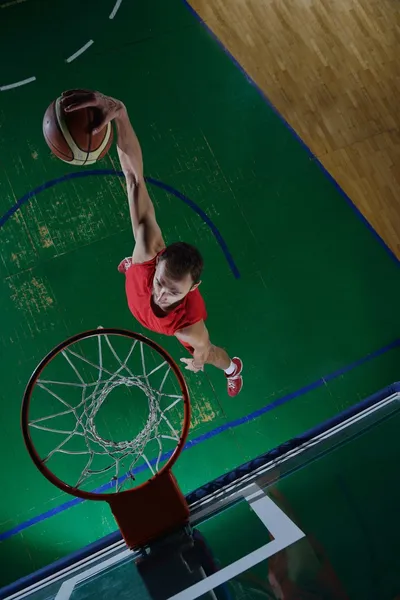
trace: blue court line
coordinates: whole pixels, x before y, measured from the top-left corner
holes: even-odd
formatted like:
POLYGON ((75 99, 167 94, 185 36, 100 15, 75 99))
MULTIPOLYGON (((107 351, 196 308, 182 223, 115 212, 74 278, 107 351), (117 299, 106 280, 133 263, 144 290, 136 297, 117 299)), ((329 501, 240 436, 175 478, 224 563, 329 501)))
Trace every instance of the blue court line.
MULTIPOLYGON (((305 386, 281 397, 249 414, 224 424, 190 440, 186 444, 183 451, 187 450, 223 433, 224 431, 233 429, 240 426, 245 423, 248 423, 284 404, 292 400, 305 395, 311 391, 324 386, 328 382, 333 380, 355 369, 392 350, 400 347, 400 339, 397 339, 389 344, 305 386)), ((0 534, 0 542, 4 541, 18 534, 32 526, 44 521, 77 505, 85 501, 79 498, 74 498, 30 519, 21 523, 13 528, 0 534)), ((94 491, 100 493, 111 489, 116 484, 111 482, 101 486, 94 491)), ((141 472, 147 468, 144 464, 133 471, 134 474, 141 472)), ((162 455, 161 460, 165 460, 172 454, 169 452, 162 455)), ((118 481, 122 483, 126 476, 125 474, 118 481)))
POLYGON ((192 210, 198 214, 211 230, 225 256, 231 270, 236 279, 240 278, 240 273, 228 248, 227 245, 218 229, 204 211, 196 204, 186 196, 168 185, 149 177, 145 180, 154 185, 173 195, 181 200, 189 206, 192 210))
MULTIPOLYGON (((226 259, 232 273, 236 279, 240 279, 240 273, 238 268, 228 247, 219 230, 208 216, 196 203, 180 192, 172 187, 160 181, 146 176, 146 182, 171 194, 183 202, 193 210, 204 222, 210 228, 226 259)), ((20 198, 4 215, 0 217, 0 228, 4 226, 7 221, 30 199, 42 192, 68 180, 79 179, 94 176, 113 176, 124 177, 122 171, 116 171, 112 169, 98 169, 94 170, 87 170, 69 173, 58 178, 46 182, 30 191, 20 198)))
POLYGON ((382 238, 350 198, 316 156, 292 127, 286 120, 258 85, 240 64, 238 61, 190 4, 187 0, 181 0, 189 11, 220 47, 246 79, 255 89, 264 101, 277 116, 294 137, 300 144, 311 158, 318 166, 324 174, 350 206, 359 218, 383 247, 393 260, 400 266, 400 261, 382 238))

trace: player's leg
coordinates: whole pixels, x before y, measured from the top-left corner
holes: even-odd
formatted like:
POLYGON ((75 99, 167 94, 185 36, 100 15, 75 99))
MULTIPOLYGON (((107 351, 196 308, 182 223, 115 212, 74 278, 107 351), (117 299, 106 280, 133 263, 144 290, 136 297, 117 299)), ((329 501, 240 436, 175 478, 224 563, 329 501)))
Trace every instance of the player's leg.
MULTIPOLYGON (((239 394, 243 386, 243 381, 242 374, 243 364, 240 358, 236 357, 231 359, 225 350, 219 347, 212 345, 204 364, 209 364, 223 371, 227 380, 227 388, 229 396, 233 397, 239 394)), ((194 348, 189 344, 178 338, 180 342, 193 357, 194 352, 194 348)), ((180 360, 187 362, 185 358, 180 360)))
POLYGON ((206 361, 206 364, 210 364, 224 371, 227 381, 227 387, 229 396, 233 397, 239 394, 243 386, 243 381, 242 374, 243 364, 240 358, 236 357, 231 359, 224 349, 214 346, 212 347, 206 361))

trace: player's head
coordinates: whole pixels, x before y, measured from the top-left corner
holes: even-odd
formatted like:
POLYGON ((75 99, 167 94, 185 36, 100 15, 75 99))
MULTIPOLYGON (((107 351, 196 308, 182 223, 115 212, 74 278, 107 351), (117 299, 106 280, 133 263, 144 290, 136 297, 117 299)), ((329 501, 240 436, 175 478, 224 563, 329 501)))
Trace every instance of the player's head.
POLYGON ((166 308, 180 301, 189 293, 197 288, 200 283, 200 278, 203 267, 203 260, 201 255, 197 249, 189 244, 182 242, 177 242, 166 247, 162 254, 159 256, 154 277, 153 285, 154 301, 162 308, 166 308))

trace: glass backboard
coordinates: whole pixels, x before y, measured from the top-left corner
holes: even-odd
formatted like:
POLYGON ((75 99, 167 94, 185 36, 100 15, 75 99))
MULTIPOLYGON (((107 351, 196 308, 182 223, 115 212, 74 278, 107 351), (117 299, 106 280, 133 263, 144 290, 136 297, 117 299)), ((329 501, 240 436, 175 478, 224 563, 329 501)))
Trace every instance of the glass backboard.
POLYGON ((61 565, 2 590, 0 598, 39 600, 82 600, 97 599, 156 600, 160 599, 191 600, 196 598, 224 600, 289 599, 329 599, 394 600, 400 596, 400 520, 398 516, 400 502, 399 465, 400 449, 400 385, 393 386, 318 427, 188 495, 191 512, 190 528, 177 539, 163 540, 150 556, 128 551, 117 535, 97 544, 93 552, 65 567, 61 565))

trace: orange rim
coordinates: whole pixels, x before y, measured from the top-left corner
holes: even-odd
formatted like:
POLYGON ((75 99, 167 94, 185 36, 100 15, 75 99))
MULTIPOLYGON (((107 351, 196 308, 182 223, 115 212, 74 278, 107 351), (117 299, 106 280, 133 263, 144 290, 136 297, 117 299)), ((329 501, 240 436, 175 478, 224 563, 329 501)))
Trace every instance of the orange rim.
POLYGON ((58 345, 46 355, 38 365, 31 376, 25 390, 21 410, 21 426, 25 444, 33 462, 41 473, 54 485, 69 494, 85 499, 106 501, 111 502, 117 496, 128 495, 139 491, 173 467, 184 447, 189 433, 191 412, 189 393, 186 382, 178 366, 166 350, 150 339, 140 334, 127 330, 115 328, 103 328, 101 329, 90 330, 74 335, 58 345), (164 466, 154 475, 145 482, 130 490, 112 493, 103 493, 87 492, 67 484, 57 477, 45 464, 36 450, 31 437, 29 427, 29 413, 32 394, 37 381, 45 367, 63 350, 69 346, 83 339, 107 334, 112 335, 117 335, 130 338, 146 344, 161 355, 170 365, 178 381, 182 393, 184 406, 184 417, 181 435, 177 446, 164 466))

